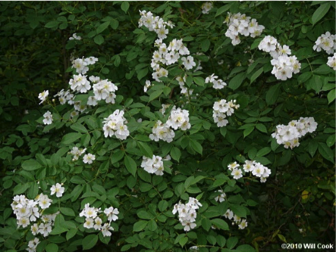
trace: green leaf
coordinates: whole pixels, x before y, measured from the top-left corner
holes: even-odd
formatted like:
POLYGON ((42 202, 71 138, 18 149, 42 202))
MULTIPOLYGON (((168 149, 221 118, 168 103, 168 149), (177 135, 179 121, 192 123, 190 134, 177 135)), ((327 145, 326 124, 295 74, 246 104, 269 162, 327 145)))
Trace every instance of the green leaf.
POLYGON ((179 148, 175 147, 173 147, 170 152, 171 157, 175 160, 178 161, 179 161, 179 160, 181 156, 181 152, 179 148))
POLYGON ((152 150, 146 143, 138 141, 137 144, 142 154, 143 155, 149 158, 152 158, 153 157, 153 153, 152 150))
POLYGON ((236 237, 231 237, 227 239, 227 244, 226 242, 227 248, 232 249, 236 246, 238 242, 238 238, 236 237))
POLYGON ((257 124, 256 127, 258 130, 264 133, 268 133, 267 130, 267 129, 264 124, 257 124))
POLYGON ((126 14, 128 10, 130 5, 128 2, 123 1, 121 5, 121 8, 126 14))
POLYGON ((257 152, 256 156, 258 157, 262 157, 269 153, 271 150, 271 148, 267 147, 265 147, 263 148, 257 152))
POLYGON ((105 22, 99 25, 96 31, 97 34, 102 33, 110 24, 110 22, 108 21, 106 22, 105 22))
POLYGON ((242 206, 236 204, 232 204, 231 203, 230 208, 234 214, 240 217, 246 217, 246 209, 242 206))
POLYGON ((335 134, 330 136, 329 136, 326 141, 327 146, 330 147, 331 147, 335 145, 335 134))
POLYGON ((227 4, 223 6, 219 8, 218 7, 215 17, 216 17, 229 10, 231 6, 231 4, 227 4))
POLYGON ((147 226, 148 222, 148 221, 141 220, 137 222, 133 225, 133 232, 137 232, 141 231, 147 226))
POLYGON ((314 156, 318 147, 318 142, 312 141, 310 141, 306 149, 309 153, 311 156, 311 157, 315 157, 314 156))
POLYGON ((137 216, 141 219, 149 220, 154 218, 154 216, 148 212, 144 210, 141 210, 137 212, 137 216))
POLYGON ((260 76, 263 71, 263 67, 262 67, 254 73, 251 77, 250 80, 250 84, 260 76))
POLYGON ((224 220, 216 218, 217 219, 213 219, 212 218, 211 223, 218 228, 225 230, 229 230, 229 226, 228 226, 227 222, 224 221, 224 220))
POLYGON ((61 207, 60 209, 61 213, 67 216, 74 216, 72 217, 76 216, 75 211, 74 213, 73 209, 66 207, 61 207))
POLYGON ((243 82, 246 76, 245 72, 243 72, 236 75, 236 76, 231 79, 228 85, 232 90, 235 90, 239 88, 243 82))
POLYGON ((336 89, 334 89, 330 91, 327 96, 328 102, 328 104, 332 103, 336 98, 336 89))
POLYGON ((51 22, 47 22, 45 26, 47 28, 57 28, 60 22, 58 21, 49 21, 51 22))
POLYGON ((188 237, 183 237, 179 240, 179 244, 181 245, 182 248, 188 241, 188 237))
POLYGON ((76 235, 78 230, 76 229, 70 229, 66 234, 66 240, 70 240, 72 238, 76 235))
POLYGON ((58 245, 54 243, 51 243, 47 245, 45 249, 46 251, 47 252, 58 252, 58 245))
POLYGON ((82 240, 83 250, 87 250, 93 248, 96 244, 98 240, 98 235, 94 234, 92 234, 87 236, 82 240))
POLYGON ((273 86, 267 91, 266 96, 266 102, 269 106, 270 105, 274 104, 277 100, 279 96, 280 92, 280 84, 277 84, 273 86))
POLYGON ((99 45, 103 44, 104 42, 104 37, 103 36, 99 34, 98 36, 97 34, 94 38, 94 42, 99 45))
POLYGON ((326 159, 332 162, 334 162, 334 154, 332 150, 324 143, 318 143, 318 149, 320 154, 326 159))
POLYGON ((137 166, 134 160, 129 156, 125 156, 124 161, 126 168, 128 171, 129 172, 135 177, 136 172, 137 168, 137 166))
POLYGON ((204 78, 200 77, 194 77, 193 80, 196 84, 200 86, 204 86, 205 80, 204 82, 204 78))
POLYGON ((158 226, 157 225, 157 224, 153 219, 149 221, 147 227, 150 231, 156 231, 158 226))
POLYGON ((117 29, 119 25, 119 21, 115 19, 112 18, 110 21, 110 25, 115 31, 117 29))
POLYGON ((166 210, 167 209, 169 205, 167 201, 165 200, 161 200, 158 205, 158 209, 162 212, 166 210))
POLYGON ((252 246, 247 244, 242 244, 244 245, 240 245, 235 249, 239 252, 254 252, 256 251, 252 246))
POLYGON ((163 89, 159 89, 161 90, 156 90, 151 93, 149 97, 149 101, 147 102, 149 102, 155 99, 161 95, 163 91, 163 89))
POLYGON ((35 160, 26 160, 28 161, 24 161, 22 164, 22 168, 25 170, 30 171, 36 170, 42 167, 42 165, 35 160))
POLYGON ((209 231, 209 230, 211 227, 211 223, 209 219, 207 218, 203 218, 201 222, 202 227, 207 231, 209 231))
POLYGON ((80 138, 81 138, 82 134, 78 133, 69 133, 65 135, 64 135, 61 142, 65 145, 68 145, 73 143, 80 138))
POLYGON ((85 126, 77 122, 73 124, 69 127, 74 130, 82 133, 86 133, 88 132, 85 126))
POLYGON ((331 3, 324 3, 320 5, 318 9, 313 13, 312 18, 312 24, 314 25, 326 15, 329 10, 331 5, 329 4, 331 3))
POLYGON ((210 41, 207 39, 206 39, 202 41, 201 44, 201 48, 203 52, 209 51, 208 50, 210 46, 210 41))
POLYGON ((202 153, 203 149, 201 144, 197 141, 193 139, 190 139, 189 146, 190 144, 190 147, 198 153, 202 155, 202 153))
POLYGON ((244 137, 244 138, 248 136, 250 134, 251 134, 255 127, 254 126, 250 126, 246 128, 243 133, 244 137))

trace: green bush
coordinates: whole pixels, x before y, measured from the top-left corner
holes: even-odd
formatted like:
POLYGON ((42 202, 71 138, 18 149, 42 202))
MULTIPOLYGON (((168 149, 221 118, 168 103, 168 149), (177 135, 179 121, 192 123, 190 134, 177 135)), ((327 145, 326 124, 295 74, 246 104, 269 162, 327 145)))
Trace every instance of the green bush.
POLYGON ((335 167, 335 62, 335 8, 334 2, 188 2, 1 2, 1 51, 5 53, 0 65, 2 81, 0 117, 2 121, 0 155, 2 166, 0 247, 4 251, 86 251, 281 251, 281 243, 335 243, 335 167), (328 38, 318 45, 320 36, 328 38))

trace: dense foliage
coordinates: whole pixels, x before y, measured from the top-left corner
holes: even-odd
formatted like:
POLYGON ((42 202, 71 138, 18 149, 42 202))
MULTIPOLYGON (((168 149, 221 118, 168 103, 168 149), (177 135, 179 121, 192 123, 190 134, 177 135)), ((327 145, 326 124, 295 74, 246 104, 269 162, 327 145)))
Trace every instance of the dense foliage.
POLYGON ((281 243, 335 243, 335 47, 335 2, 183 2, 0 2, 1 46, 0 73, 1 77, 0 104, 1 132, 0 158, 1 164, 0 247, 2 251, 186 251, 190 250, 209 251, 281 251, 281 243))

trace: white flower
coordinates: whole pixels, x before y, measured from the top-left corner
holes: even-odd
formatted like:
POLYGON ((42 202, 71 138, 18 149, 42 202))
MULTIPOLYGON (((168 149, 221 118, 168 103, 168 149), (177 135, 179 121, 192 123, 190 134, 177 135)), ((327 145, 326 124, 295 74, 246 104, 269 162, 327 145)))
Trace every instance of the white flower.
POLYGON ((239 229, 245 229, 247 227, 248 223, 246 220, 247 219, 242 219, 238 225, 239 229))
POLYGON ((242 173, 241 169, 238 169, 236 168, 232 170, 231 175, 232 175, 234 179, 238 180, 239 179, 243 176, 242 173))
POLYGON ((50 188, 51 192, 51 195, 54 195, 56 192, 56 197, 62 197, 63 194, 65 189, 66 188, 62 187, 62 184, 56 183, 56 185, 54 185, 50 188))
POLYGON ((202 4, 202 13, 204 14, 208 14, 211 9, 213 8, 213 4, 210 2, 206 2, 202 4))
POLYGON ((52 124, 53 119, 52 116, 51 112, 49 111, 48 111, 42 116, 44 117, 43 122, 45 125, 49 125, 52 124))
POLYGON ((84 227, 89 229, 94 227, 94 222, 93 218, 86 218, 86 219, 83 225, 84 227))
POLYGON ((163 174, 164 168, 163 164, 162 157, 153 155, 153 156, 154 157, 150 158, 143 156, 143 159, 141 165, 142 168, 149 173, 158 175, 162 176, 163 174))
POLYGON ((27 251, 30 252, 36 252, 36 248, 40 242, 38 238, 34 238, 34 239, 29 241, 28 244, 28 246, 27 251))
POLYGON ((39 228, 37 223, 34 223, 31 227, 31 231, 33 235, 37 235, 39 228))
POLYGON ((102 225, 102 219, 98 217, 93 221, 95 222, 94 227, 94 229, 99 230, 101 229, 102 225))
POLYGON ((117 220, 118 218, 119 210, 116 208, 110 207, 104 210, 105 215, 106 213, 107 218, 110 222, 113 221, 117 220))
POLYGON ((107 237, 112 235, 113 234, 109 231, 113 231, 114 230, 113 227, 111 227, 109 223, 106 223, 102 226, 101 231, 104 237, 107 237))
POLYGON ((221 202, 225 201, 226 195, 223 191, 224 190, 218 190, 217 192, 221 193, 221 194, 215 197, 215 201, 220 202, 221 202))
POLYGON ((336 71, 336 53, 333 53, 335 54, 331 57, 328 57, 328 60, 327 65, 331 67, 332 69, 336 71))
POLYGON ((51 204, 52 200, 48 198, 48 196, 41 193, 42 194, 38 195, 37 199, 39 206, 43 209, 44 209, 48 208, 51 204))
POLYGON ((41 223, 39 226, 39 230, 38 232, 45 237, 47 237, 52 230, 51 224, 49 223, 41 223))
POLYGON ((38 104, 41 104, 45 101, 49 94, 49 92, 50 91, 47 90, 43 91, 41 94, 40 92, 38 98, 42 101, 38 104))
POLYGON ((88 164, 92 164, 95 159, 95 155, 94 155, 90 153, 89 153, 85 155, 84 154, 83 161, 84 163, 88 164))
POLYGON ((81 40, 82 39, 81 36, 80 36, 75 33, 68 39, 71 40, 81 40))
POLYGON ((229 209, 227 209, 227 210, 223 216, 226 218, 231 219, 229 220, 233 219, 233 215, 234 216, 232 211, 229 209))
POLYGON ((188 70, 189 70, 196 66, 196 62, 195 64, 194 59, 192 56, 187 56, 189 57, 182 57, 181 59, 185 68, 188 70))

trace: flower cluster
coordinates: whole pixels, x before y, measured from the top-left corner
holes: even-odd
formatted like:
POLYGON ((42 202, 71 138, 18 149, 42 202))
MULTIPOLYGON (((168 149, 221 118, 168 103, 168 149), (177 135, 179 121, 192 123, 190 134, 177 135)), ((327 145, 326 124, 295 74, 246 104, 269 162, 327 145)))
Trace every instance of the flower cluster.
POLYGON ((332 69, 336 71, 336 52, 335 54, 336 48, 336 34, 330 34, 329 30, 328 32, 327 32, 318 37, 318 38, 315 42, 315 46, 314 44, 313 49, 318 52, 319 52, 322 50, 323 50, 329 55, 334 55, 330 57, 328 57, 327 65, 331 67, 332 69))
POLYGON ((154 175, 162 176, 163 175, 164 167, 162 157, 153 155, 153 156, 154 157, 150 158, 143 156, 143 161, 142 159, 141 167, 145 169, 144 170, 151 174, 156 174, 154 175))
POLYGON ((293 73, 296 74, 300 72, 301 66, 296 56, 291 56, 291 51, 287 45, 281 46, 279 42, 273 37, 268 35, 263 38, 260 42, 258 46, 259 50, 270 53, 272 58, 271 63, 273 66, 272 72, 278 80, 286 80, 289 78, 291 78, 293 73))
POLYGON ((172 142, 175 136, 175 133, 170 127, 158 120, 155 124, 153 128, 152 127, 152 132, 149 136, 150 139, 156 141, 157 143, 160 139, 169 143, 172 142))
POLYGON ((129 131, 127 125, 127 121, 124 117, 124 111, 118 109, 113 112, 113 113, 103 120, 104 126, 103 125, 104 135, 106 137, 111 137, 115 135, 117 139, 124 140, 129 136, 129 131))
POLYGON ((183 204, 179 202, 180 203, 175 204, 172 213, 174 214, 178 213, 180 223, 181 223, 184 228, 184 231, 190 231, 190 229, 192 229, 196 227, 196 223, 195 223, 197 215, 196 210, 202 205, 197 199, 190 197, 189 196, 189 200, 187 204, 183 204))
POLYGON ((202 13, 204 14, 208 14, 213 7, 213 3, 211 2, 207 2, 203 3, 201 7, 202 9, 202 13))
POLYGON ((323 50, 328 54, 330 55, 335 53, 336 49, 336 35, 334 34, 330 34, 329 30, 328 32, 319 36, 315 42, 315 44, 313 47, 314 50, 318 52, 319 52, 322 50, 323 50))
POLYGON ((245 229, 247 227, 248 223, 246 220, 247 219, 240 219, 242 218, 238 216, 233 214, 232 210, 228 209, 227 210, 226 212, 225 212, 223 216, 228 219, 231 220, 232 220, 232 225, 237 224, 239 229, 245 229))
POLYGON ((261 25, 260 26, 256 20, 257 19, 251 19, 251 17, 247 16, 244 14, 238 13, 234 14, 228 13, 228 15, 224 23, 227 23, 228 27, 227 31, 225 32, 225 36, 231 39, 232 46, 233 45, 237 45, 241 42, 239 34, 240 35, 249 36, 253 38, 258 36, 261 34, 265 27, 261 25))
POLYGON ((103 236, 106 237, 113 235, 111 234, 113 233, 109 232, 114 230, 110 223, 113 221, 117 221, 119 212, 117 208, 110 207, 105 209, 104 211, 101 211, 101 208, 90 207, 90 203, 86 203, 88 204, 85 204, 84 208, 79 215, 81 217, 85 216, 85 221, 83 225, 84 227, 89 229, 92 228, 101 231, 103 236), (106 218, 102 217, 107 220, 103 225, 103 220, 100 215, 101 213, 105 214, 106 218))
POLYGON ((63 104, 61 105, 68 103, 69 105, 73 105, 74 103, 74 94, 72 94, 70 90, 66 90, 65 92, 63 88, 62 90, 58 92, 58 93, 53 96, 56 97, 60 97, 58 98, 60 103, 61 104, 63 104))
MULTIPOLYGON (((171 142, 175 136, 175 132, 170 128, 172 128, 175 130, 180 129, 184 131, 191 128, 191 125, 189 121, 189 112, 180 108, 176 108, 176 106, 174 106, 171 111, 168 119, 165 124, 158 120, 152 129, 152 134, 149 135, 150 140, 159 141, 160 139, 167 142, 171 142)), ((163 105, 162 113, 164 114, 167 105, 163 105)))
POLYGON ((254 161, 246 160, 242 167, 236 162, 234 162, 228 165, 228 170, 230 171, 233 178, 237 180, 243 177, 243 172, 246 173, 252 173, 252 175, 260 178, 260 182, 264 183, 271 173, 271 170, 265 166, 258 162, 254 161))
POLYGON ((89 69, 88 66, 91 65, 95 64, 98 60, 98 58, 94 57, 90 56, 92 57, 84 58, 78 58, 72 61, 72 67, 75 68, 75 69, 77 73, 82 75, 86 74, 89 69))
POLYGON ((95 101, 105 100, 106 103, 110 103, 114 104, 115 102, 116 94, 115 96, 115 91, 118 90, 118 87, 113 83, 107 80, 101 80, 94 84, 93 87, 94 96, 90 96, 88 100, 88 105, 95 105, 98 103, 95 101))
POLYGON ((226 118, 227 116, 231 116, 234 112, 234 110, 239 108, 239 104, 235 104, 236 102, 236 100, 231 100, 227 102, 225 99, 221 99, 223 100, 217 101, 215 102, 213 106, 213 114, 214 122, 217 123, 217 126, 220 127, 226 126, 228 124, 228 120, 226 118))
POLYGON ((205 83, 211 83, 213 84, 213 88, 216 89, 222 89, 226 86, 228 85, 222 80, 217 78, 219 77, 214 75, 216 74, 213 74, 209 76, 205 79, 205 83))
POLYGON ((288 125, 278 125, 276 126, 276 130, 273 134, 272 132, 272 137, 275 138, 278 144, 283 144, 285 148, 289 148, 294 149, 292 148, 300 146, 299 139, 300 138, 307 134, 308 132, 311 133, 315 131, 317 127, 317 123, 315 121, 313 117, 300 117, 300 119, 298 120, 294 120, 290 121, 288 125))
POLYGON ((192 56, 188 56, 190 53, 187 47, 183 44, 182 39, 178 40, 177 39, 173 39, 168 46, 160 40, 156 40, 155 45, 158 49, 154 51, 152 57, 151 66, 154 71, 156 71, 152 73, 152 78, 158 82, 161 82, 160 77, 168 77, 168 70, 162 67, 162 65, 170 65, 176 63, 180 58, 180 56, 185 55, 186 57, 182 57, 181 60, 186 70, 192 69, 196 64, 192 56))
POLYGON ((175 130, 180 129, 184 131, 188 129, 190 129, 191 126, 189 122, 189 112, 186 110, 182 110, 181 108, 177 108, 174 106, 171 111, 170 114, 170 115, 166 123, 167 126, 172 128, 175 130))
POLYGON ((141 16, 138 22, 139 27, 143 26, 147 27, 149 31, 153 31, 157 33, 159 39, 163 39, 167 38, 167 33, 168 35, 169 31, 167 28, 167 26, 171 28, 175 27, 174 26, 170 21, 166 22, 161 18, 157 16, 154 16, 149 10, 148 12, 144 10, 142 11, 139 10, 141 16))
MULTIPOLYGON (((23 195, 18 195, 14 196, 11 206, 14 213, 16 215, 18 228, 25 228, 30 225, 30 229, 33 235, 41 234, 46 238, 50 233, 54 224, 55 219, 59 212, 53 214, 43 215, 44 210, 48 208, 51 204, 52 200, 48 196, 41 193, 33 200, 28 199, 23 195), (31 226, 31 222, 36 222, 34 223, 31 226)), ((35 250, 38 243, 31 243, 27 246, 29 247, 31 252, 35 250)), ((62 196, 65 188, 61 187, 58 192, 58 196, 62 196)), ((53 185, 51 189, 52 193, 55 186, 57 189, 57 185, 53 185)))

